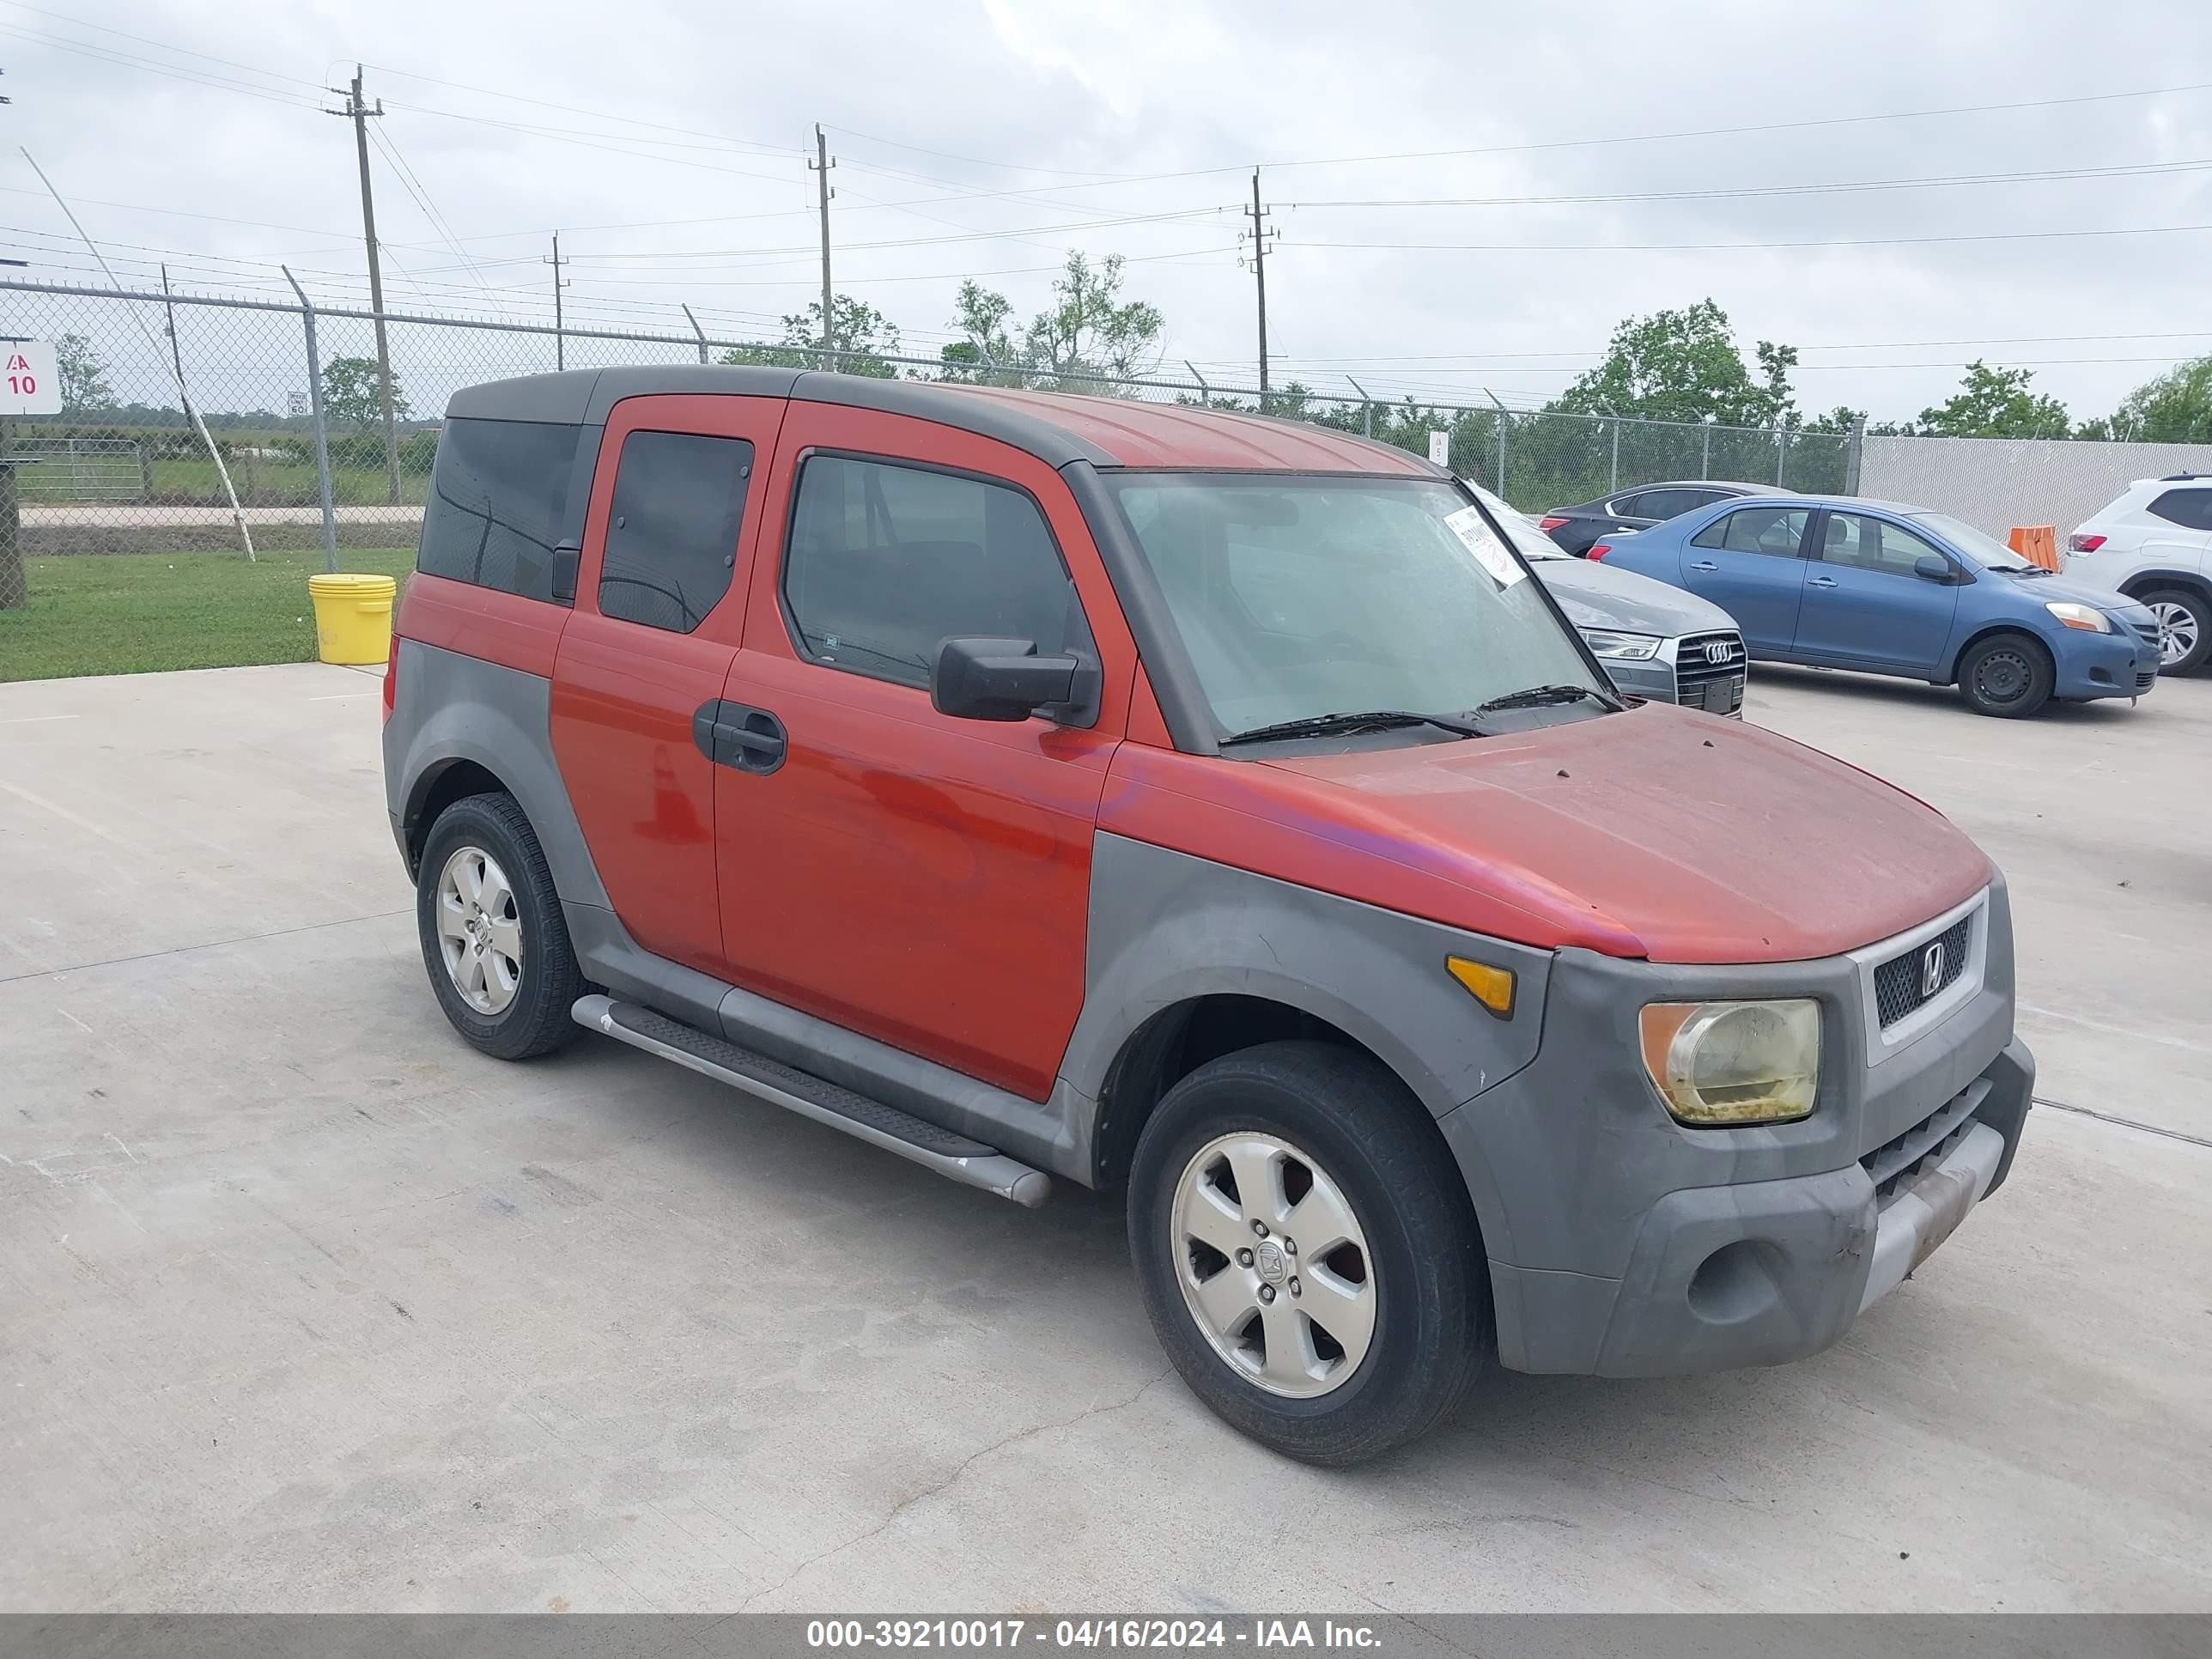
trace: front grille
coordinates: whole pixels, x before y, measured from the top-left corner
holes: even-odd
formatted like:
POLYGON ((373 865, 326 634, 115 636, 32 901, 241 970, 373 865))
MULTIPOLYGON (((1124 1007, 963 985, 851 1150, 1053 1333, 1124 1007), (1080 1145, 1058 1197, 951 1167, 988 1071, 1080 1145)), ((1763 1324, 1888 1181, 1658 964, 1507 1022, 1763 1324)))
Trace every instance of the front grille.
POLYGON ((1746 678, 1746 654, 1740 636, 1731 632, 1686 636, 1677 643, 1675 669, 1675 701, 1681 705, 1724 715, 1735 714, 1741 706, 1746 678), (1716 662, 1708 660, 1707 646, 1725 649, 1724 659, 1716 662))
POLYGON ((1899 1022, 1957 981, 1966 967, 1972 917, 1971 914, 1959 920, 1934 940, 1927 941, 1878 965, 1875 972, 1879 1024, 1885 1030, 1899 1022), (1942 952, 1932 984, 1929 976, 1929 952, 1938 950, 1942 952))
POLYGON ((2130 624, 2133 630, 2145 641, 2155 647, 2160 643, 2160 629, 2155 621, 2148 623, 2134 623, 2130 624))
POLYGON ((1987 1079, 1978 1079, 1917 1125, 1861 1157, 1859 1162, 1874 1184, 1878 1204, 1886 1206, 1916 1173, 1931 1159, 1938 1163, 1953 1150, 1972 1126, 1973 1115, 1990 1090, 1987 1079))

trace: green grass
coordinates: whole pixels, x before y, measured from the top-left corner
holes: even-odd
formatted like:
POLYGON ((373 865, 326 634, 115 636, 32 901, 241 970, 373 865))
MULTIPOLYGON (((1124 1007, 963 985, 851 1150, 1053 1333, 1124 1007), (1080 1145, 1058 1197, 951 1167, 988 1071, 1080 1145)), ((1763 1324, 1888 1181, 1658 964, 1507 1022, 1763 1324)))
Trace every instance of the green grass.
MULTIPOLYGON (((26 607, 0 611, 0 682, 313 660, 317 640, 306 580, 325 568, 322 553, 317 550, 264 553, 252 565, 239 553, 191 553, 35 557, 27 561, 30 600, 26 607)), ((412 550, 341 550, 341 569, 404 578, 414 564, 412 550)))
MULTIPOLYGON (((316 504, 319 499, 317 477, 313 465, 241 457, 230 462, 232 482, 243 504, 316 504)), ((228 501, 212 462, 204 459, 157 460, 152 469, 155 499, 162 501, 191 501, 216 506, 228 501)), ((373 470, 333 465, 333 505, 385 505, 389 500, 389 477, 380 466, 373 470)), ((419 506, 427 499, 428 477, 402 471, 402 502, 419 506)))

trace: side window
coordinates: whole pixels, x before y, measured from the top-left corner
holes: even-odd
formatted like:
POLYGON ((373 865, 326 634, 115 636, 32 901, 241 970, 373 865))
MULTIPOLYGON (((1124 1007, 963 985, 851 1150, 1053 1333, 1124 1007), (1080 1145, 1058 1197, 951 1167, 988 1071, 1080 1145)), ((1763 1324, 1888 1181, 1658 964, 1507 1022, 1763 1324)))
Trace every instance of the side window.
POLYGON ((416 568, 422 573, 550 602, 550 556, 556 544, 578 537, 586 490, 573 487, 582 428, 572 425, 467 418, 447 421, 439 437, 429 500, 425 507, 416 568))
POLYGON ((1711 498, 1704 492, 1685 488, 1647 490, 1638 498, 1638 516, 1662 520, 1673 518, 1709 502, 1711 498))
POLYGON ((803 651, 814 660, 865 676, 926 687, 939 645, 951 636, 1030 639, 1044 655, 1091 645, 1070 578, 1042 513, 1031 496, 1012 486, 918 466, 818 453, 805 459, 800 471, 783 575, 783 593, 803 651))
POLYGON ((1605 512, 1614 518, 1625 518, 1649 516, 1643 505, 1647 497, 1646 493, 1638 492, 1613 498, 1605 504, 1605 512))
POLYGON ((1846 565, 1899 575, 1913 575, 1916 561, 1923 555, 1942 556, 1932 544, 1899 526, 1861 514, 1831 512, 1824 531, 1820 557, 1824 562, 1846 565))
POLYGON ((1725 514, 1707 526, 1693 538, 1692 545, 1784 557, 1797 556, 1809 514, 1809 509, 1772 507, 1744 507, 1725 514))
POLYGON ((601 615, 686 635, 697 628, 730 586, 754 447, 740 439, 656 431, 633 431, 626 436, 618 459, 598 592, 601 615))
POLYGON ((2146 509, 2153 515, 2185 527, 2200 531, 2212 531, 2212 489, 2169 489, 2154 500, 2146 509))

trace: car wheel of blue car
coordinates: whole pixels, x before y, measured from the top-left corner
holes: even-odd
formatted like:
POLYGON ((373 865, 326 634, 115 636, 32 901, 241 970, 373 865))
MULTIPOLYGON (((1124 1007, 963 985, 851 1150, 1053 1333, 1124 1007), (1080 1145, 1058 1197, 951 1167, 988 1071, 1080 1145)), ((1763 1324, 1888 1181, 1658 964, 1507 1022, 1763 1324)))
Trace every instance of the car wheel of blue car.
POLYGON ((2056 673, 2049 653, 2039 642, 2025 635, 2006 633, 1993 635, 1972 646, 1959 664, 1958 685, 1966 702, 1977 713, 1999 718, 2019 718, 2036 713, 2050 699, 2056 673))

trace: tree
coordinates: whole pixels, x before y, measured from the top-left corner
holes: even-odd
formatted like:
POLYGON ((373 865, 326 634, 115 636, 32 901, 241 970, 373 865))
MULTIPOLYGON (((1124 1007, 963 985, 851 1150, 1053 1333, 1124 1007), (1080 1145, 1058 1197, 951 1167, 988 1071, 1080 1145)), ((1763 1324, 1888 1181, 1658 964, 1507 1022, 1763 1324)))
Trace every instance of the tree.
MULTIPOLYGON (((380 427, 383 411, 378 364, 374 359, 364 357, 335 357, 324 367, 324 400, 326 417, 333 422, 364 434, 380 427)), ((391 379, 394 420, 407 420, 411 415, 396 371, 391 379)))
POLYGON ((1156 367, 1163 348, 1164 318, 1150 302, 1119 299, 1125 260, 1116 253, 1095 264, 1085 254, 1073 252, 1052 287, 1052 302, 1025 325, 1018 345, 1011 337, 1012 302, 1004 295, 966 281, 960 289, 953 323, 963 337, 939 352, 947 380, 1111 392, 1099 380, 1140 376, 1156 367))
POLYGON ((1648 317, 1626 319, 1614 330, 1605 361, 1580 376, 1552 407, 1571 412, 1609 414, 1654 420, 1762 426, 1786 418, 1795 407, 1788 375, 1796 362, 1796 349, 1760 340, 1754 349, 1761 376, 1754 380, 1735 343, 1728 316, 1709 298, 1682 310, 1659 310, 1648 317))
POLYGON ((69 332, 55 339, 60 394, 64 412, 72 414, 113 410, 116 398, 106 378, 106 368, 86 336, 69 332))
POLYGON ((834 294, 831 304, 839 356, 826 359, 823 356, 822 307, 819 300, 811 302, 804 312, 782 317, 782 342, 774 346, 734 348, 722 354, 721 362, 809 369, 826 362, 838 371, 872 378, 896 379, 899 369, 886 358, 898 355, 901 343, 898 331, 877 307, 847 295, 834 294))
POLYGON ((1925 435, 2064 438, 2071 424, 2065 408, 2056 398, 2030 393, 2033 370, 1992 368, 1978 359, 1967 367, 1959 391, 1943 405, 1923 410, 1917 421, 1925 435))
POLYGON ((963 281, 957 299, 953 324, 963 337, 941 349, 945 379, 974 383, 1025 385, 1027 377, 1018 372, 1019 356, 1007 331, 1012 306, 1004 295, 983 289, 971 278, 963 281))
POLYGON ((1117 301, 1124 266, 1123 256, 1113 253, 1095 268, 1081 252, 1071 252, 1062 275, 1053 283, 1054 303, 1033 319, 1023 334, 1024 352, 1032 368, 1058 380, 1105 375, 1123 379, 1144 374, 1158 365, 1164 321, 1161 313, 1147 301, 1117 301))
POLYGON ((2212 442, 2212 356, 2180 364, 2133 390, 2123 401, 2109 423, 2112 433, 2133 441, 2212 442))

